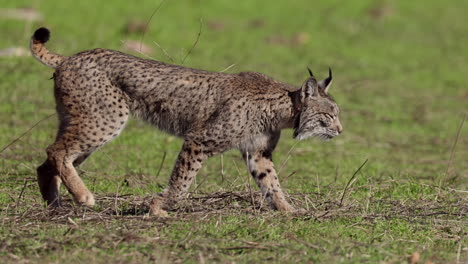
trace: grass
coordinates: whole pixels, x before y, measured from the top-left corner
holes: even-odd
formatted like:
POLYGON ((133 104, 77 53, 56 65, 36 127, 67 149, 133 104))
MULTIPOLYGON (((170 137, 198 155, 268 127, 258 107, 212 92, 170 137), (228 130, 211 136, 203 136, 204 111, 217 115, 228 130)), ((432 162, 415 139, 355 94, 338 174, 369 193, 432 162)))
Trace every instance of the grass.
MULTIPOLYGON (((239 72, 246 70, 258 71, 299 86, 307 76, 308 65, 318 77, 325 77, 329 65, 335 73, 331 92, 341 107, 344 134, 326 144, 313 139, 296 144, 288 130, 284 132, 274 158, 283 185, 292 203, 307 211, 295 214, 283 214, 266 209, 236 150, 209 160, 200 172, 190 195, 168 219, 147 217, 147 200, 165 186, 182 141, 133 119, 121 136, 94 154, 80 169, 81 176, 97 197, 98 205, 93 210, 74 206, 65 190, 66 206, 56 211, 46 211, 35 181, 35 169, 45 158, 44 148, 53 141, 57 124, 54 109, 51 75, 53 71, 27 56, 1 57, 0 108, 0 147, 7 146, 40 120, 47 118, 0 153, 0 262, 94 262, 98 263, 121 262, 137 263, 148 262, 219 262, 402 263, 414 252, 420 252, 421 262, 446 263, 468 262, 467 217, 468 152, 466 126, 460 126, 466 116, 468 55, 465 15, 468 3, 462 1, 447 3, 440 1, 339 1, 313 2, 302 0, 289 3, 265 1, 165 1, 149 24, 143 43, 153 49, 150 57, 167 62, 171 61, 154 42, 158 43, 179 65, 190 51, 183 65, 215 71, 239 72), (352 176, 367 158, 368 162, 345 189, 352 176), (200 38, 191 51, 200 29, 200 19, 202 23, 200 38)), ((29 7, 43 15, 42 20, 28 21, 4 15, 0 20, 2 31, 0 51, 14 46, 27 48, 30 35, 38 26, 48 26, 52 32, 49 49, 67 55, 97 47, 124 50, 121 43, 130 40, 141 41, 141 32, 125 30, 131 21, 145 24, 160 2, 144 0, 135 4, 121 0, 112 1, 112 5, 86 0, 76 2, 7 0, 0 8, 29 7)))

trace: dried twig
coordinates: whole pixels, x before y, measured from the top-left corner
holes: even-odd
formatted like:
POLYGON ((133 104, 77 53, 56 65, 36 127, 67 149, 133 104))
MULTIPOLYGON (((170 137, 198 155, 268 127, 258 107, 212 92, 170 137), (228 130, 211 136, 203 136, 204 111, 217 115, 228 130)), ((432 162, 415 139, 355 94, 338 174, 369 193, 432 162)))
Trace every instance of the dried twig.
POLYGON ((165 161, 167 153, 168 152, 164 151, 162 159, 158 170, 155 178, 158 178, 159 176, 165 161))
POLYGON ((167 0, 163 0, 152 14, 147 22, 145 26, 144 31, 140 40, 140 44, 139 51, 141 52, 143 40, 149 24, 151 21, 154 15, 160 10, 162 6, 166 1, 167 0))
POLYGON ((299 142, 298 140, 289 150, 287 153, 287 157, 285 159, 282 163, 277 172, 278 176, 279 175, 281 171, 288 161, 291 155, 292 150, 294 149, 299 142))
POLYGON ((24 193, 25 189, 27 185, 27 181, 25 178, 23 186, 19 195, 16 202, 16 208, 18 208, 19 204, 20 201, 24 193))
POLYGON ((237 250, 252 249, 263 250, 267 250, 271 249, 269 247, 257 246, 250 245, 248 246, 239 246, 231 247, 219 248, 222 250, 237 250))
POLYGON ((291 176, 296 175, 294 174, 298 171, 294 171, 292 172, 287 176, 283 179, 283 183, 287 182, 287 181, 291 176))
POLYGON ((2 153, 8 148, 19 140, 32 130, 34 128, 42 122, 46 120, 55 115, 55 113, 53 113, 43 118, 37 122, 18 137, 9 143, 5 146, 4 146, 0 152, 1 153, 2 153))
POLYGON ((183 65, 186 59, 191 53, 196 46, 199 41, 202 31, 202 29, 203 23, 201 17, 200 20, 200 25, 197 37, 195 41, 190 49, 186 55, 183 59, 181 63, 183 65))
MULTIPOLYGON (((439 183, 439 187, 443 186, 442 185, 442 182, 446 180, 451 164, 454 157, 455 149, 459 139, 464 122, 466 118, 466 112, 463 116, 462 120, 458 128, 454 143, 451 149, 451 153, 448 161, 446 170, 443 177, 440 181, 439 183)), ((439 192, 440 194, 440 190, 439 188, 439 192)))

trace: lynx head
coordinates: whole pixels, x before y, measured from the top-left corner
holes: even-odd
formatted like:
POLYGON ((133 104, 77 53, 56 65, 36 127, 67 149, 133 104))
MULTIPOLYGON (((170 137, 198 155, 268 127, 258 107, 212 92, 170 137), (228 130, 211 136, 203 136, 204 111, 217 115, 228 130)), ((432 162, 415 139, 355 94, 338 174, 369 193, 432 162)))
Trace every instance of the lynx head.
POLYGON ((301 140, 314 136, 326 141, 340 134, 343 129, 338 116, 339 112, 339 107, 333 99, 328 93, 330 87, 332 82, 332 73, 330 68, 329 71, 329 77, 318 82, 312 73, 308 68, 310 76, 304 83, 302 87, 297 91, 292 93, 292 96, 295 107, 299 112, 294 125, 294 138, 301 140))

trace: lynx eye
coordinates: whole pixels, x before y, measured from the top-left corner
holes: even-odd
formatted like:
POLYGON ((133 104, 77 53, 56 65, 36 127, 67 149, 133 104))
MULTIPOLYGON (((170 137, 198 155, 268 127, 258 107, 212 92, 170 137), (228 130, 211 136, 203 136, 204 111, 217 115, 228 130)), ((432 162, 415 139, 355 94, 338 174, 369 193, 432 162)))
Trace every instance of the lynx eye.
POLYGON ((328 127, 328 124, 325 122, 321 120, 319 120, 319 122, 320 126, 324 127, 328 127))

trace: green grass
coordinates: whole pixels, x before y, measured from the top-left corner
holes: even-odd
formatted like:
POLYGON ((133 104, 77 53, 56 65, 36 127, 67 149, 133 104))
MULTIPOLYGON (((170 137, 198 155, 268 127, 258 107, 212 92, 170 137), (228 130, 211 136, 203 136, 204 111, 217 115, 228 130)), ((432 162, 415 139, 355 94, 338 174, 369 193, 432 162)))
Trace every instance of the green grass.
MULTIPOLYGON (((310 140, 296 144, 289 130, 284 132, 274 157, 284 187, 295 205, 307 209, 305 213, 286 215, 259 207, 260 199, 252 206, 250 191, 257 192, 237 151, 224 153, 222 166, 220 156, 209 159, 199 174, 191 195, 169 219, 152 218, 144 214, 146 200, 165 186, 182 141, 133 119, 121 136, 94 154, 80 169, 81 176, 97 197, 98 205, 93 209, 75 207, 69 200, 66 207, 56 212, 48 212, 42 203, 35 179, 35 169, 45 158, 45 149, 54 139, 57 124, 55 115, 43 121, 0 154, 0 262, 91 262, 102 263, 125 262, 192 262, 248 263, 257 262, 298 263, 403 263, 413 252, 420 252, 422 261, 438 263, 462 263, 468 260, 467 226, 468 145, 465 123, 454 149, 457 132, 467 111, 468 34, 465 19, 468 2, 464 1, 313 1, 185 1, 166 1, 150 22, 143 42, 155 50, 150 56, 158 60, 172 62, 153 42, 158 43, 179 65, 196 40, 201 20, 202 28, 198 43, 184 62, 186 66, 216 71, 237 72, 248 70, 258 71, 298 86, 306 79, 308 65, 320 79, 326 76, 329 65, 334 71, 334 81, 331 92, 341 107, 344 134, 327 143, 310 140), (343 190, 352 175, 367 158, 367 162, 339 205, 343 190), (228 196, 216 201, 208 195, 215 192, 228 195, 231 191, 241 197, 228 196), (157 177, 164 156, 165 161, 157 177)), ((139 32, 124 33, 125 26, 131 21, 147 21, 160 2, 147 0, 136 3, 120 0, 110 2, 82 1, 41 1, 7 0, 0 8, 30 7, 44 15, 42 20, 30 22, 0 15, 1 34, 0 50, 15 47, 28 48, 30 36, 37 27, 46 26, 53 32, 48 48, 58 53, 68 55, 84 50, 98 47, 122 50, 122 41, 142 39, 139 32)), ((0 57, 0 148, 12 142, 39 121, 55 112, 51 76, 53 72, 28 56, 0 57)))

